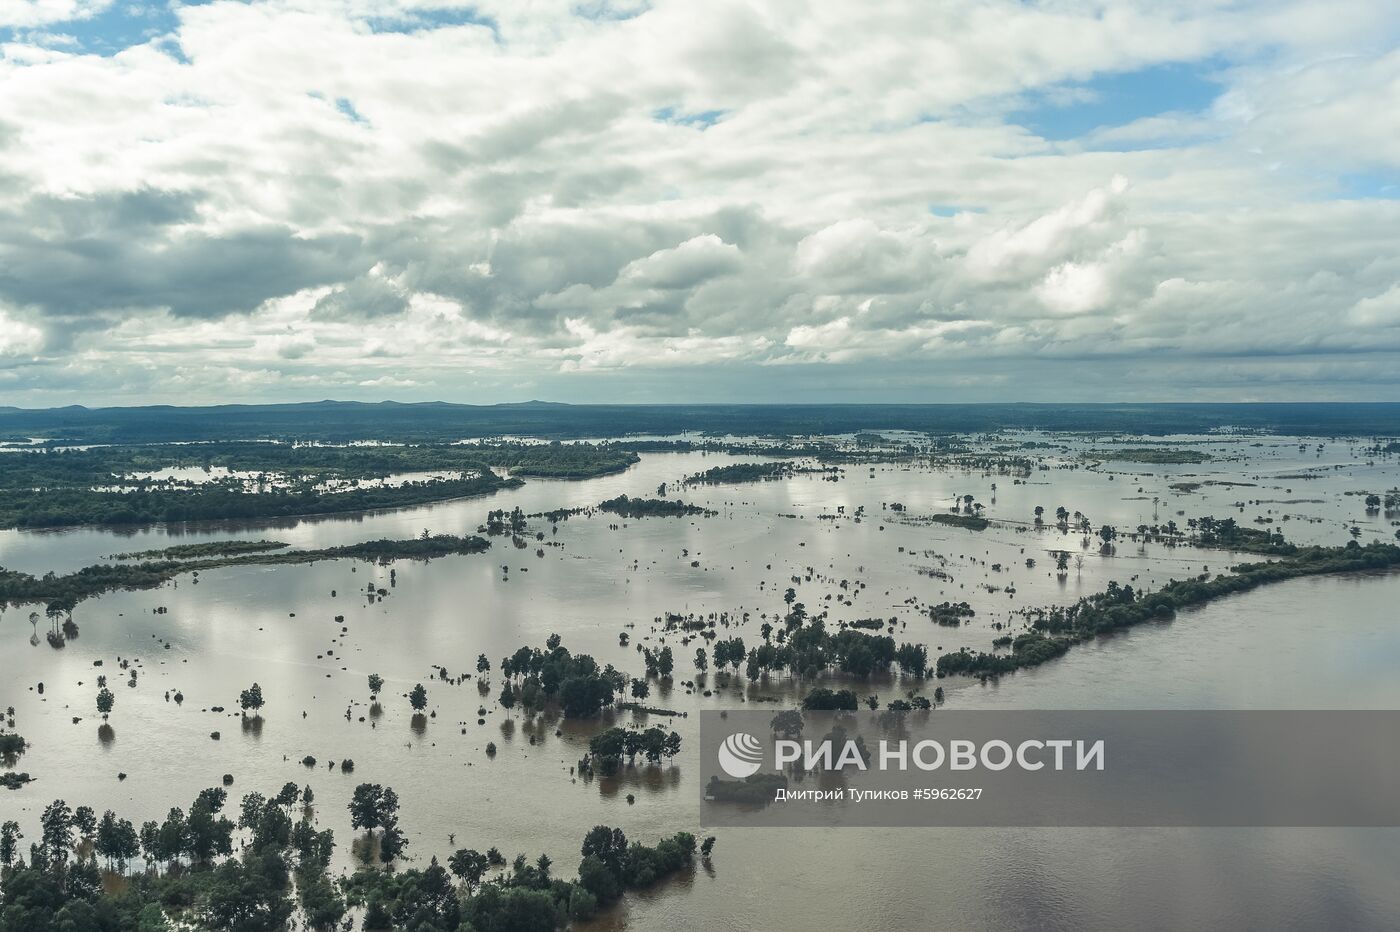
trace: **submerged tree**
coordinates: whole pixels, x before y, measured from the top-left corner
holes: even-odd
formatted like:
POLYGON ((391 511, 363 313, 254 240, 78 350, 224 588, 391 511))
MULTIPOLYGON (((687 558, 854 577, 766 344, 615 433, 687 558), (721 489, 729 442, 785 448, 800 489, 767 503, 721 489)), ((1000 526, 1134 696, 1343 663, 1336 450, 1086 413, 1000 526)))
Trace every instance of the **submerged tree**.
POLYGON ((0 827, 0 868, 9 868, 19 855, 19 845, 24 836, 20 830, 18 823, 12 820, 7 820, 0 827))
POLYGON ((244 714, 251 709, 256 716, 265 703, 260 685, 255 682, 249 688, 242 691, 239 698, 240 706, 244 714))
POLYGON ((487 856, 473 849, 460 849, 448 858, 448 869, 457 877, 465 883, 469 891, 474 889, 489 869, 489 864, 487 856))
POLYGON ((106 810, 97 829, 95 850, 110 864, 114 862, 123 869, 127 861, 134 859, 140 854, 140 844, 138 835, 131 821, 117 818, 111 810, 106 810))

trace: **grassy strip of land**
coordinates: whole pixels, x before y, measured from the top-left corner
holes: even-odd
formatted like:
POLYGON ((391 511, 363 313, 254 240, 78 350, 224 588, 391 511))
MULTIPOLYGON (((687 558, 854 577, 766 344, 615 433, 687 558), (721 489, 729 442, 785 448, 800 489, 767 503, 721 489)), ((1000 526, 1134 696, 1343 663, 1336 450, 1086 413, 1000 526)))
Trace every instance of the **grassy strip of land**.
POLYGON ((151 559, 157 558, 171 560, 193 559, 209 557, 228 556, 282 549, 290 546, 284 542, 265 540, 248 541, 240 540, 227 540, 174 546, 166 548, 114 554, 111 558, 120 560, 151 559))
POLYGON ((40 448, 0 458, 0 528, 31 528, 82 525, 124 525, 207 520, 276 519, 407 507, 493 492, 521 484, 521 477, 583 479, 623 471, 640 460, 634 451, 608 444, 518 443, 323 446, 254 442, 220 442, 194 445, 161 444, 68 450, 40 448), (435 478, 379 488, 381 478, 427 473, 435 478), (204 469, 205 473, 194 478, 169 479, 171 469, 204 469), (492 469, 508 470, 512 478, 502 479, 492 469), (349 487, 329 492, 326 482, 349 487))
MULTIPOLYGON (((1286 540, 1281 530, 1249 527, 1241 525, 1233 518, 1217 519, 1211 515, 1187 520, 1189 531, 1184 537, 1174 520, 1164 525, 1140 525, 1134 539, 1140 538, 1145 541, 1165 542, 1169 547, 1181 542, 1200 547, 1273 556, 1288 557, 1297 555, 1302 548, 1286 540)), ((1107 526, 1098 533, 1107 543, 1122 536, 1116 529, 1107 526)))
POLYGON ((1109 461, 1125 461, 1149 464, 1198 464, 1213 459, 1207 452, 1191 449, 1160 447, 1108 449, 1087 451, 1083 456, 1087 459, 1109 461))
POLYGON ((707 800, 762 806, 772 802, 778 789, 786 789, 790 783, 784 774, 759 773, 740 780, 731 781, 725 780, 716 775, 711 777, 704 794, 707 800))
MULTIPOLYGON (((542 518, 554 524, 576 516, 587 516, 599 511, 629 518, 657 517, 712 516, 718 512, 677 500, 632 498, 622 495, 595 506, 557 509, 518 516, 518 520, 511 520, 511 528, 518 533, 524 529, 523 518, 542 518)), ((501 512, 499 524, 504 528, 505 521, 514 517, 501 512)), ((494 534, 493 526, 488 523, 488 529, 494 534)))
POLYGON ((981 531, 986 529, 990 523, 988 519, 975 515, 944 513, 936 513, 931 516, 931 520, 936 523, 954 526, 973 531, 981 531))
POLYGON ((71 487, 89 488, 168 469, 222 469, 255 475, 275 476, 290 480, 369 480, 416 472, 452 473, 483 472, 498 467, 523 476, 582 478, 622 471, 639 460, 631 450, 606 444, 493 442, 473 444, 444 443, 407 445, 373 444, 339 446, 237 441, 192 444, 157 444, 67 449, 38 448, 0 461, 0 489, 71 487))
POLYGON ((712 516, 717 512, 678 500, 630 498, 625 495, 599 503, 598 510, 629 518, 660 517, 712 516))
POLYGON ((154 588, 183 573, 233 566, 309 563, 320 560, 350 558, 376 562, 395 559, 428 559, 455 554, 480 553, 490 548, 490 541, 476 536, 438 535, 406 540, 382 539, 329 548, 241 554, 218 558, 154 561, 131 564, 106 564, 92 565, 62 576, 47 574, 42 577, 0 568, 0 604, 47 603, 56 610, 70 609, 82 600, 110 591, 154 588))
POLYGON ((689 476, 682 480, 682 485, 711 484, 734 484, 782 479, 804 473, 836 472, 836 467, 802 467, 791 461, 776 461, 759 463, 738 463, 715 467, 689 476))
POLYGON ((932 620, 939 625, 950 627, 957 627, 976 615, 975 611, 966 601, 955 603, 946 601, 930 608, 929 613, 932 620))
POLYGON ((519 479, 503 479, 489 471, 472 477, 409 483, 393 487, 357 488, 335 493, 306 489, 251 492, 219 483, 182 489, 157 487, 127 491, 98 491, 82 488, 26 489, 8 491, 0 495, 0 528, 32 528, 89 525, 110 526, 216 520, 266 520, 396 509, 491 493, 523 484, 519 479))
POLYGON ((1301 551, 1298 546, 1286 541, 1281 532, 1241 526, 1232 518, 1218 520, 1211 516, 1198 519, 1195 523, 1196 532, 1190 541, 1198 546, 1275 556, 1295 556, 1301 551))
POLYGON ((962 674, 986 678, 1037 665, 1064 654, 1073 643, 1149 621, 1171 619, 1179 609, 1203 605, 1218 598, 1299 577, 1400 567, 1400 545, 1373 543, 1363 547, 1353 541, 1344 546, 1300 548, 1291 560, 1236 565, 1230 575, 1170 582, 1155 592, 1143 594, 1111 582, 1108 589, 1067 607, 1055 607, 1032 613, 1032 631, 1016 636, 1009 654, 963 651, 939 656, 936 667, 938 676, 962 674))
POLYGON ((510 470, 511 475, 542 478, 577 479, 591 478, 621 472, 640 461, 640 457, 633 451, 608 444, 554 444, 541 444, 499 445, 489 448, 484 458, 489 465, 510 470))
POLYGON ((685 717, 687 713, 670 709, 647 706, 637 702, 619 702, 617 708, 622 711, 631 711, 637 713, 669 717, 685 717))

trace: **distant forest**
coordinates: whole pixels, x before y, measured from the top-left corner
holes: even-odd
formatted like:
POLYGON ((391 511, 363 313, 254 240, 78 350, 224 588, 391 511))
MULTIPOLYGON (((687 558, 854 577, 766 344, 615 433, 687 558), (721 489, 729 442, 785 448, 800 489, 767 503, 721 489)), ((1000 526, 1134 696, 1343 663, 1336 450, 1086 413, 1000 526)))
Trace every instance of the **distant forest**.
POLYGON ((670 434, 682 431, 781 436, 901 429, 937 433, 963 433, 1012 429, 1149 434, 1190 433, 1230 427, 1295 435, 1342 436, 1400 436, 1400 403, 1142 404, 642 405, 571 405, 537 402, 481 406, 440 403, 367 403, 326 401, 302 404, 38 409, 0 408, 0 439, 22 440, 34 437, 82 443, 143 443, 191 440, 270 439, 345 441, 365 439, 426 442, 464 438, 515 436, 559 439, 612 437, 628 434, 670 434))
POLYGON ((400 508, 492 493, 522 484, 521 476, 557 479, 587 478, 623 471, 638 461, 637 454, 608 445, 547 443, 443 444, 326 446, 259 442, 218 441, 194 444, 98 445, 0 454, 0 528, 30 528, 84 525, 125 525, 210 520, 277 519, 400 508), (194 468, 199 481, 160 478, 166 469, 194 468), (421 478, 381 487, 378 478, 417 473, 421 478), (214 467, 236 471, 231 476, 213 472, 214 467), (509 479, 496 474, 495 468, 511 471, 509 479))

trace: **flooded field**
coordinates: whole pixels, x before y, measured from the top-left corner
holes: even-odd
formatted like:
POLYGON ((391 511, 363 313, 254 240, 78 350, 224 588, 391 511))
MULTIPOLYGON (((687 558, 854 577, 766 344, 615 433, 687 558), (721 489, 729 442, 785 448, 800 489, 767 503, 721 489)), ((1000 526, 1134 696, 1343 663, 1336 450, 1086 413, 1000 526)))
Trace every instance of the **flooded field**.
MULTIPOLYGON (((1347 441, 1245 436, 1172 437, 1158 449, 1202 451, 1204 462, 1143 463, 1115 456, 1142 441, 1022 434, 981 442, 1036 460, 1026 472, 904 461, 840 463, 840 470, 741 484, 679 484, 708 468, 770 459, 732 453, 647 453, 627 471, 588 480, 533 480, 493 495, 380 513, 240 525, 156 526, 134 530, 0 531, 0 567, 31 574, 67 573, 119 554, 208 541, 273 539, 306 550, 376 539, 476 533, 492 510, 586 509, 618 496, 675 498, 713 511, 709 516, 627 518, 591 511, 556 522, 529 516, 527 534, 495 536, 487 553, 378 565, 357 560, 214 568, 147 591, 113 592, 79 603, 71 615, 78 634, 53 647, 42 605, 12 606, 0 616, 0 699, 31 746, 21 761, 34 782, 0 794, 0 819, 16 819, 32 839, 40 810, 56 797, 140 821, 157 818, 232 774, 231 796, 293 782, 314 786, 318 819, 344 843, 354 836, 345 807, 357 782, 395 788, 414 867, 464 846, 549 857, 570 873, 587 829, 605 823, 647 842, 696 826, 695 712, 765 703, 792 707, 816 684, 810 679, 695 670, 696 646, 662 621, 669 615, 714 617, 720 637, 741 637, 752 647, 788 610, 786 590, 829 627, 874 618, 898 640, 926 644, 931 658, 963 648, 987 652, 1001 632, 1021 630, 1026 608, 1070 604, 1115 582, 1142 589, 1264 558, 1142 536, 1136 529, 1211 516, 1282 533, 1293 544, 1393 541, 1399 515, 1366 505, 1365 496, 1400 486, 1400 465, 1347 441), (643 677, 642 649, 674 648, 675 675, 652 682, 645 704, 686 713, 675 717, 616 711, 586 722, 500 706, 499 659, 557 633, 567 648, 643 677), (635 722, 677 730, 685 744, 673 761, 585 779, 574 771, 592 736, 609 724, 635 722), (961 627, 934 624, 929 607, 966 601, 975 613, 961 627), (106 674, 117 701, 106 725, 92 706, 97 677, 106 674), (256 719, 239 716, 238 694, 256 680, 267 702, 256 719), (419 682, 428 688, 427 716, 415 720, 406 695, 419 682), (953 508, 988 522, 983 530, 939 522, 953 508), (384 677, 379 710, 371 710, 368 675, 384 677), (477 655, 490 658, 492 673, 475 676, 477 655)), ((587 926, 598 929, 1183 928, 1375 928, 1400 926, 1400 832, 1392 830, 722 830, 711 863, 624 900, 587 926)), ((1074 647, 1063 658, 983 684, 972 678, 822 677, 820 683, 890 700, 944 689, 949 708, 1397 708, 1400 629, 1394 624, 1400 573, 1323 576, 1284 582, 1074 647)), ((347 843, 334 866, 354 868, 347 843)))

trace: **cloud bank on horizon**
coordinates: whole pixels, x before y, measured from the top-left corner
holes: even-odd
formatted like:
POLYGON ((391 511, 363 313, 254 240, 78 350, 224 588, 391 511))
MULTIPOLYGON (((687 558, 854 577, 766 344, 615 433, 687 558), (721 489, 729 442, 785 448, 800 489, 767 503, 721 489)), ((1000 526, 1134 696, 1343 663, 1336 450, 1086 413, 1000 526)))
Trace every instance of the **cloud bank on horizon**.
POLYGON ((535 397, 582 401, 836 401, 1400 399, 1400 8, 1374 0, 1089 0, 902 2, 887 0, 478 0, 8 0, 0 5, 0 404, 198 402, 326 397, 496 401, 535 397))

